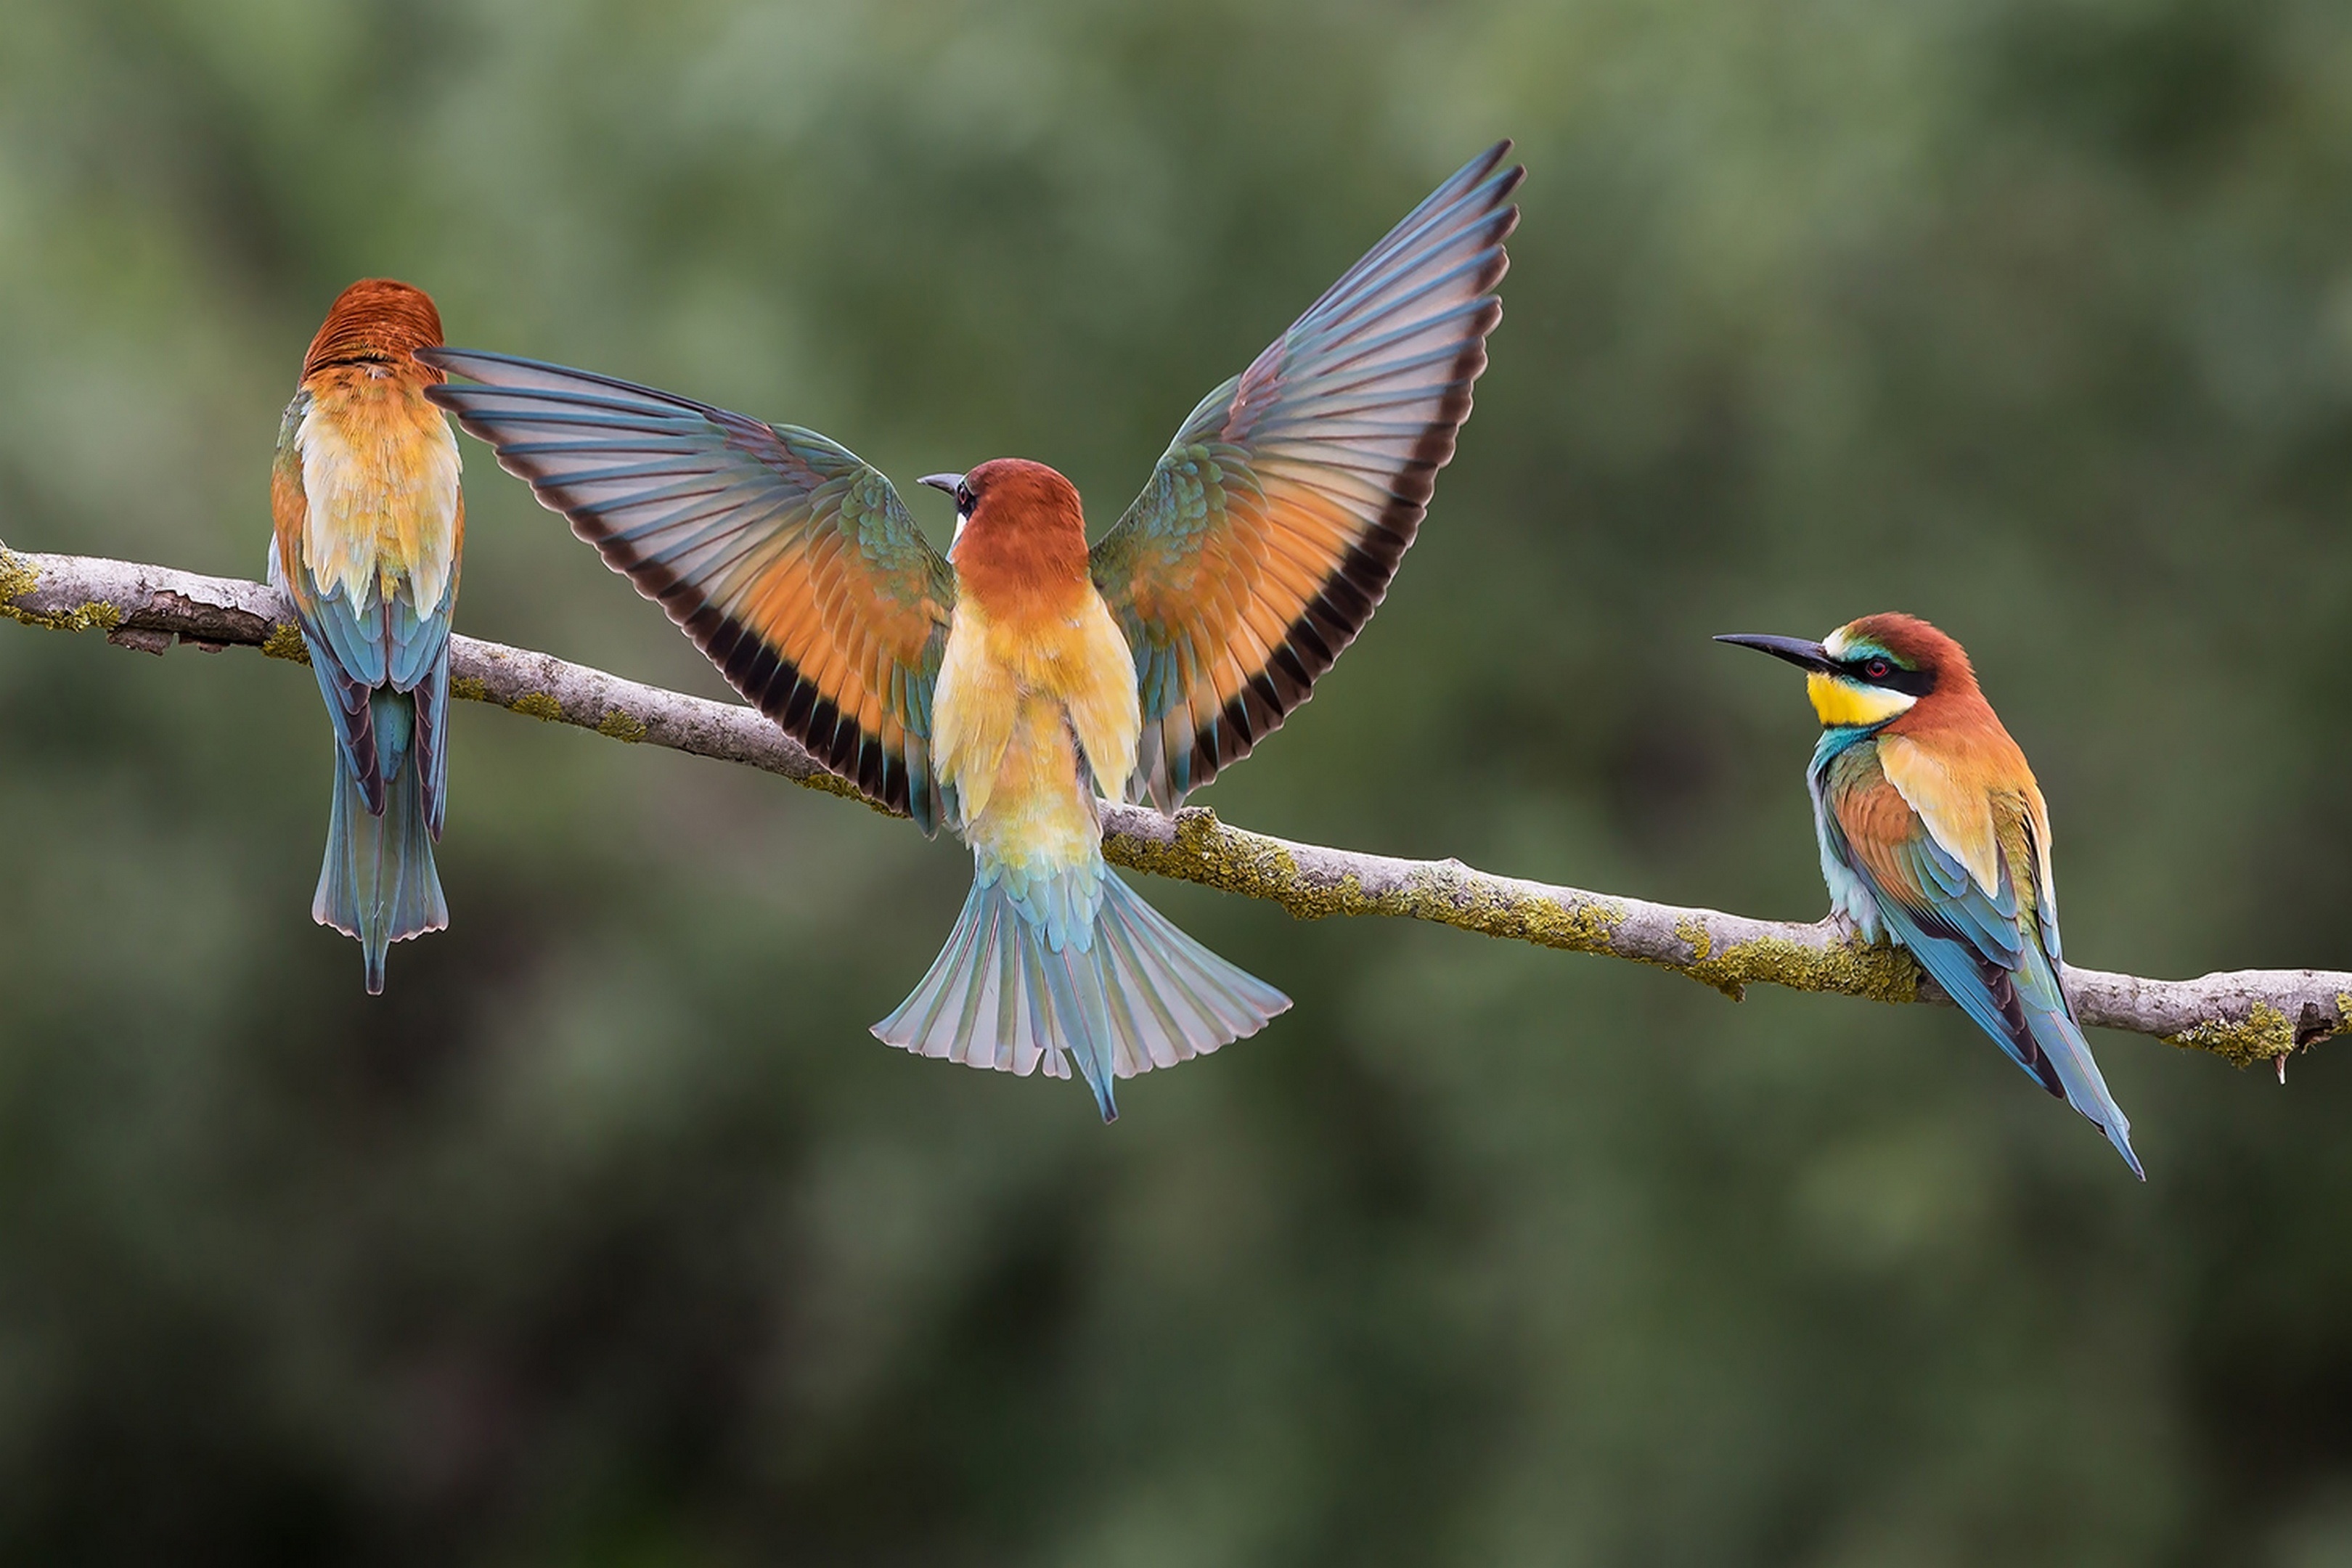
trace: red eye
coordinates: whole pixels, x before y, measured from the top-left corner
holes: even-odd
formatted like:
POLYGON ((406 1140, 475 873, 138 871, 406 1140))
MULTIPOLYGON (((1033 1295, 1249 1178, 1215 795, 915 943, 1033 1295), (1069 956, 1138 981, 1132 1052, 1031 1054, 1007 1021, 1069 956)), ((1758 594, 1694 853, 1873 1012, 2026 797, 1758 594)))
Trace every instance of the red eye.
POLYGON ((1864 666, 1865 675, 1872 679, 1884 679, 1893 672, 1889 661, 1884 658, 1873 658, 1864 666))

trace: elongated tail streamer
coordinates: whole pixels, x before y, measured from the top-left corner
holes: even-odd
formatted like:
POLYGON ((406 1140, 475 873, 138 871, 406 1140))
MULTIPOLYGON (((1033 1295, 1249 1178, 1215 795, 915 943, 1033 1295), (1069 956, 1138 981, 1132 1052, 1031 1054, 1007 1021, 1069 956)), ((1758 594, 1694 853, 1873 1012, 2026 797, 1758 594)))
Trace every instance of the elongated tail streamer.
POLYGON ((380 816, 368 811, 367 794, 344 753, 338 750, 327 845, 312 911, 318 922, 356 938, 362 946, 367 991, 377 995, 383 990, 387 948, 393 942, 447 926, 447 910, 437 871, 414 733, 415 703, 403 693, 379 690, 369 699, 377 754, 383 766, 384 808, 380 816))

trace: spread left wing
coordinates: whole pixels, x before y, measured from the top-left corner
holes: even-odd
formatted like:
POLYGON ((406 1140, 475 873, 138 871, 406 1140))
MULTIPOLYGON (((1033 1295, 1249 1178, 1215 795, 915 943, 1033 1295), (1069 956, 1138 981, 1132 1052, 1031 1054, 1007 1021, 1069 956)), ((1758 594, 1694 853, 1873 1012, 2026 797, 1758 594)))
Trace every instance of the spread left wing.
POLYGON ((1508 266, 1503 244, 1518 216, 1508 201, 1525 170, 1501 167, 1511 143, 1501 142, 1456 173, 1330 289, 1240 376, 1213 391, 1187 419, 1140 496, 1091 552, 1092 573, 1135 655, 1144 724, 1129 794, 1171 810, 1282 723, 1373 613, 1416 531, 1486 364, 1485 340, 1501 316, 1493 289, 1508 266))
POLYGON ((811 430, 761 422, 685 398, 595 374, 499 354, 434 347, 417 357, 473 379, 431 387, 426 395, 495 447, 501 466, 530 482, 541 503, 561 513, 648 598, 657 600, 744 697, 865 793, 934 831, 946 810, 929 760, 931 701, 955 592, 951 569, 922 537, 888 479, 845 448, 811 430))

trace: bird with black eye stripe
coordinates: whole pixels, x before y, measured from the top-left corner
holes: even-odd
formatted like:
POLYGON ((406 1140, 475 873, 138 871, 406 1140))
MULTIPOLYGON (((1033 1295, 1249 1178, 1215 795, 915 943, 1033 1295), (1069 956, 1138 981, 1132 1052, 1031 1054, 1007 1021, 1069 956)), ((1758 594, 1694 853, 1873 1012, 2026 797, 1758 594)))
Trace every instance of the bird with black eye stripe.
POLYGON ((1922 619, 1885 613, 1849 623, 1819 642, 1780 636, 1724 635, 1716 640, 1764 651, 1805 669, 1808 691, 1822 728, 1808 773, 1822 863, 1835 910, 1853 921, 1871 942, 1891 936, 2033 1079, 2099 1127, 2136 1175, 2146 1178, 2130 1142, 2128 1121, 2108 1090, 2060 981, 2063 963, 2047 808, 2027 761, 1980 691, 1969 656, 1958 642, 1922 619))

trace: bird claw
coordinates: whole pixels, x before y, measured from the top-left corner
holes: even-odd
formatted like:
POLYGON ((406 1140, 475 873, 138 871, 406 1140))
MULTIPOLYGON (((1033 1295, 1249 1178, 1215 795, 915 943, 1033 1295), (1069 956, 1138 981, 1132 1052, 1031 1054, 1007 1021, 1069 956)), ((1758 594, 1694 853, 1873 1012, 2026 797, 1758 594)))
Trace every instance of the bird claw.
POLYGON ((1850 946, 1868 946, 1869 940, 1860 924, 1843 907, 1833 906, 1823 920, 1837 944, 1850 946))

